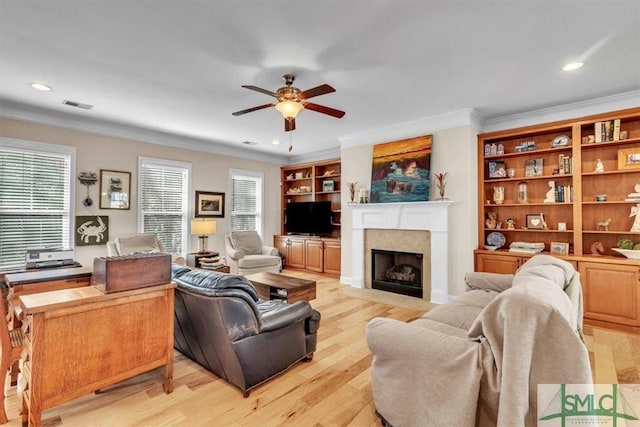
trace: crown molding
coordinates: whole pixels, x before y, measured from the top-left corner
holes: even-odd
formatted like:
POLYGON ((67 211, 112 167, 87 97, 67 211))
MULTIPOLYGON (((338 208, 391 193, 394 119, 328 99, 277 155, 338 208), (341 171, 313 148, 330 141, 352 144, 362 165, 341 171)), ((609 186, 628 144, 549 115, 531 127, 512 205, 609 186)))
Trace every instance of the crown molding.
POLYGON ((89 132, 107 136, 133 140, 148 143, 241 158, 277 164, 287 163, 287 156, 262 153, 233 146, 223 143, 143 128, 96 118, 76 115, 33 106, 5 99, 0 99, 0 117, 19 120, 73 130, 89 132))
POLYGON ((340 150, 337 146, 336 148, 329 149, 300 155, 290 156, 288 160, 288 164, 294 164, 316 162, 333 159, 342 157, 340 150))
POLYGON ((490 132, 538 124, 570 119, 580 117, 599 114, 619 110, 636 107, 640 106, 640 90, 593 99, 517 114, 485 119, 483 127, 479 128, 484 132, 490 132))
POLYGON ((464 126, 471 126, 478 129, 481 123, 480 118, 473 108, 465 109, 431 116, 375 129, 360 133, 350 135, 339 138, 342 149, 363 145, 413 137, 441 130, 464 126))

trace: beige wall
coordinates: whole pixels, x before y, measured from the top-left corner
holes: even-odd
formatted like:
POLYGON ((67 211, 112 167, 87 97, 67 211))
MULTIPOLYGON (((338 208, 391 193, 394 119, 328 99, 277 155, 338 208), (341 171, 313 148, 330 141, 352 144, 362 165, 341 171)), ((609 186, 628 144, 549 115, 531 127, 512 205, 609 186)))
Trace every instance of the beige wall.
MULTIPOLYGON (((431 168, 433 173, 448 172, 445 197, 454 201, 449 210, 449 272, 448 294, 454 296, 464 292, 464 274, 469 271, 473 271, 473 251, 476 247, 477 233, 477 196, 476 130, 469 125, 460 127, 432 132, 433 138, 433 145, 431 161, 431 168)), ((350 283, 352 271, 351 267, 352 245, 351 237, 352 213, 348 204, 349 196, 345 183, 354 181, 358 181, 358 188, 370 189, 371 179, 371 164, 373 144, 347 148, 341 150, 343 191, 342 196, 342 263, 341 282, 350 283)), ((430 199, 438 197, 434 185, 430 199)))
MULTIPOLYGON (((137 178, 138 156, 142 156, 187 162, 192 164, 192 188, 190 196, 190 209, 193 210, 193 198, 196 190, 206 191, 225 192, 225 218, 217 218, 217 234, 209 238, 207 247, 224 253, 223 235, 228 232, 230 207, 228 169, 244 169, 264 172, 265 208, 263 237, 267 243, 273 244, 273 235, 280 233, 280 208, 279 165, 251 160, 153 144, 43 125, 13 119, 0 119, 0 137, 71 146, 76 147, 76 173, 83 171, 92 171, 98 173, 100 169, 108 169, 132 172, 131 204, 131 210, 99 210, 97 186, 91 187, 91 196, 95 204, 90 207, 83 206, 82 201, 86 196, 86 188, 76 180, 75 215, 107 215, 109 219, 109 234, 110 240, 122 234, 137 232, 137 178)), ((76 247, 76 259, 85 266, 91 266, 95 257, 106 256, 106 245, 76 247)), ((198 238, 192 237, 190 244, 191 249, 195 251, 198 247, 198 238)))

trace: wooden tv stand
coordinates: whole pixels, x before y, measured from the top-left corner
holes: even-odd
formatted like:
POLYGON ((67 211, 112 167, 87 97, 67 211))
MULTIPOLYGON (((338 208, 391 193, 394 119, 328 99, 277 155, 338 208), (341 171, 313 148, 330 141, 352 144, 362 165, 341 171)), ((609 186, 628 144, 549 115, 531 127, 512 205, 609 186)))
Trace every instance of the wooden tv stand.
POLYGON ((22 307, 26 354, 23 365, 23 374, 27 383, 23 395, 22 422, 31 426, 40 426, 42 411, 150 370, 164 366, 164 393, 171 393, 173 388, 173 349, 174 283, 107 294, 94 286, 69 289, 19 296, 22 307))

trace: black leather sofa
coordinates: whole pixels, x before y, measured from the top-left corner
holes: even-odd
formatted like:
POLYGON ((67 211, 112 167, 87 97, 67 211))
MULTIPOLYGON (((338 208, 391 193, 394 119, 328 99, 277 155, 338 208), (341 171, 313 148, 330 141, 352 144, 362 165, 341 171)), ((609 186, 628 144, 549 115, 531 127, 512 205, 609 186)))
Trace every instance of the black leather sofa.
POLYGON ((177 284, 175 302, 174 346, 179 351, 215 374, 240 388, 246 398, 251 389, 277 375, 301 360, 311 360, 316 347, 318 329, 320 321, 320 313, 312 309, 308 302, 297 302, 292 305, 280 300, 264 301, 259 299, 253 286, 245 277, 186 267, 174 264, 172 268, 172 280, 177 284))

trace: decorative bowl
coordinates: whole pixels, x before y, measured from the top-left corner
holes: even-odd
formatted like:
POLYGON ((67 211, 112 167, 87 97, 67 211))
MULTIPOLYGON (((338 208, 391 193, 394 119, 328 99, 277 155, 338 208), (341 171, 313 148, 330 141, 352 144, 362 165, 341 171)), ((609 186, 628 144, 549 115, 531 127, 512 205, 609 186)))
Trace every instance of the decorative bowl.
POLYGON ((499 246, 491 245, 484 245, 485 249, 492 251, 494 251, 499 248, 499 246))
POLYGON ((621 249, 619 248, 612 248, 610 249, 621 254, 630 259, 640 259, 640 250, 621 249))

